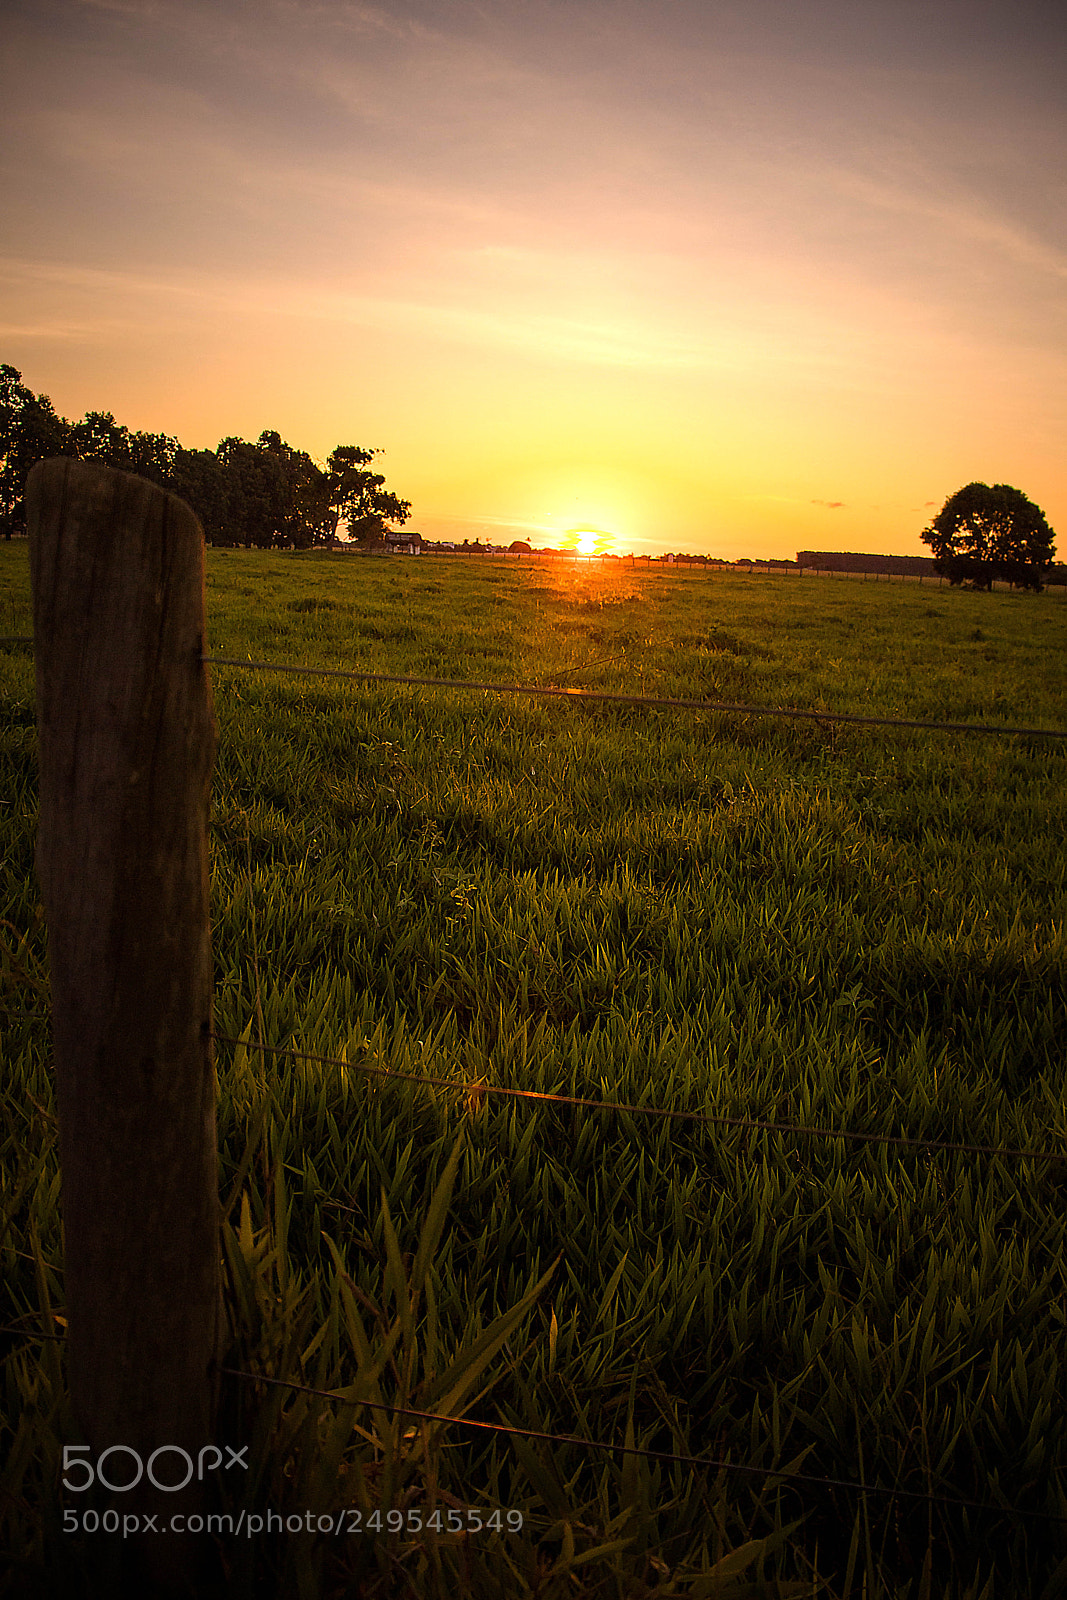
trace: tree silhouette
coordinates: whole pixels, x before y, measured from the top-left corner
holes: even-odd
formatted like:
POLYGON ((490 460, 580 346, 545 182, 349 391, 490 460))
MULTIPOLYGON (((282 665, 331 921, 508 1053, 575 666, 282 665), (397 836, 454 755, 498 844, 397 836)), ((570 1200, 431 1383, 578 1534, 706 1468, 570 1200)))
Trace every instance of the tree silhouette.
POLYGON ((347 519, 351 535, 362 546, 369 548, 382 543, 389 519, 403 524, 410 514, 411 503, 384 489, 385 476, 366 469, 379 451, 350 445, 336 447, 327 460, 327 473, 329 504, 333 513, 333 533, 343 515, 347 519))
POLYGON ((1012 586, 1040 591, 1054 552, 1053 533, 1042 511, 1019 490, 1009 485, 971 482, 951 496, 920 537, 934 552, 936 568, 955 585, 964 583, 990 591, 995 579, 1007 580, 1012 586))
POLYGON ((266 430, 260 436, 257 447, 271 456, 281 469, 284 487, 283 508, 280 525, 276 532, 276 543, 303 549, 328 542, 334 532, 335 524, 330 503, 329 480, 309 455, 286 444, 277 432, 266 430))
POLYGON ((230 520, 231 487, 226 467, 216 451, 179 449, 168 487, 190 505, 200 521, 208 543, 217 546, 231 546, 238 542, 232 535, 230 520))
POLYGON ((7 539, 14 533, 23 535, 26 526, 23 493, 26 476, 36 461, 71 453, 71 425, 57 415, 47 395, 35 395, 22 381, 22 374, 11 365, 0 365, 0 524, 7 539))
POLYGON ((404 523, 412 505, 384 488, 384 476, 367 469, 378 451, 351 445, 336 447, 323 471, 307 453, 288 445, 276 431, 264 430, 255 444, 233 435, 221 440, 216 450, 184 450, 177 438, 162 433, 132 432, 108 412, 89 412, 76 424, 57 415, 47 395, 33 395, 14 366, 0 365, 0 528, 7 538, 24 532, 23 486, 31 466, 53 455, 93 459, 146 478, 185 499, 195 511, 211 545, 304 549, 330 542, 343 515, 362 544, 381 544, 388 520, 404 523))

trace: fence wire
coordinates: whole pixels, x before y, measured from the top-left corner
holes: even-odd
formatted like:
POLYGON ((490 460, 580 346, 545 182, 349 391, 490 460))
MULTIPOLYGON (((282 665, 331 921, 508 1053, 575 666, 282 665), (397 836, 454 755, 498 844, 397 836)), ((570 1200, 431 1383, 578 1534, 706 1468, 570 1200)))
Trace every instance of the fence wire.
MULTIPOLYGON (((488 682, 391 674, 260 661, 204 654, 200 658, 203 663, 248 670, 345 679, 353 681, 458 690, 639 706, 653 708, 870 726, 898 727, 936 734, 955 733, 1028 737, 1067 741, 1067 730, 965 722, 936 721, 797 708, 787 708, 703 700, 695 698, 640 695, 554 686, 488 682)), ((0 644, 34 645, 33 637, 11 636, 0 638, 0 644)))
POLYGON ((981 1155, 1001 1155, 1021 1159, 1067 1161, 1067 1150, 1055 1151, 940 1141, 788 1123, 562 1095, 414 1073, 319 1054, 291 1046, 272 1046, 215 1031, 211 1032, 214 1040, 273 1055, 288 1055, 371 1075, 448 1089, 475 1098, 485 1094, 525 1101, 664 1119, 682 1120, 709 1125, 722 1125, 819 1137, 981 1155))
POLYGON ((1056 740, 1067 740, 1067 730, 957 722, 931 721, 806 709, 782 708, 711 701, 701 699, 639 695, 554 686, 480 682, 469 680, 400 675, 247 660, 205 654, 200 657, 203 663, 252 670, 337 678, 355 681, 562 699, 572 702, 612 703, 655 708, 807 720, 823 723, 837 723, 908 728, 931 733, 969 733, 1046 738, 1056 740))
POLYGON ((500 1423, 492 1423, 363 1399, 356 1400, 339 1393, 221 1365, 219 1372, 244 1380, 263 1383, 325 1398, 355 1408, 363 1407, 402 1416, 558 1445, 563 1444, 610 1454, 631 1455, 658 1462, 725 1471, 804 1484, 822 1486, 979 1511, 996 1515, 1035 1519, 1048 1522, 1067 1522, 1067 1515, 1028 1510, 924 1492, 825 1477, 775 1468, 762 1468, 730 1461, 585 1438, 569 1434, 557 1434, 500 1423))
MULTIPOLYGON (((805 1485, 836 1488, 855 1492, 981 1512, 985 1514, 1058 1523, 1067 1522, 1067 1514, 1038 1511, 853 1480, 845 1480, 771 1467, 763 1468, 737 1462, 610 1441, 588 1439, 580 1435, 555 1433, 425 1410, 350 1396, 295 1382, 221 1365, 217 1372, 243 1380, 269 1385, 330 1400, 336 1403, 465 1429, 556 1445, 566 1445, 607 1454, 630 1455, 657 1462, 805 1485)), ((65 1340, 65 1334, 53 1334, 2 1326, 0 1332, 19 1333, 28 1343, 46 1339, 65 1340)))

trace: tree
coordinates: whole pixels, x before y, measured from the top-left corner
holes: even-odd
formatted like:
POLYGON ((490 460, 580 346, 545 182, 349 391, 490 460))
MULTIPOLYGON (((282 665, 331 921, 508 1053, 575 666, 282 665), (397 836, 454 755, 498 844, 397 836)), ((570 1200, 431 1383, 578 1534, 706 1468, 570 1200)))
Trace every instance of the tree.
POLYGON ((177 438, 165 434, 130 430, 124 425, 117 423, 111 412, 87 412, 81 422, 69 426, 68 452, 83 460, 98 460, 118 469, 145 478, 168 491, 172 489, 177 460, 181 447, 177 438))
POLYGON ((87 412, 82 420, 71 427, 71 453, 81 460, 98 460, 120 470, 130 472, 134 471, 130 432, 126 426, 117 423, 111 412, 87 412))
POLYGON ((24 485, 27 474, 38 461, 71 453, 71 425, 56 414, 51 401, 46 395, 35 395, 22 381, 21 373, 11 365, 0 365, 0 524, 7 539, 25 532, 24 485))
POLYGON ((384 489, 384 476, 365 469, 380 451, 351 446, 337 446, 327 460, 327 475, 329 486, 329 504, 333 513, 333 533, 343 515, 347 519, 351 536, 363 547, 372 548, 383 541, 387 522, 391 520, 403 524, 410 514, 411 503, 384 489))
POLYGON ((1054 553, 1053 533, 1042 511, 1020 491, 1009 485, 971 482, 951 496, 928 527, 921 532, 921 540, 933 549, 937 571, 949 577, 951 585, 967 583, 976 588, 990 590, 996 578, 1008 581, 1012 586, 1040 591, 1054 553))
POLYGON ((180 448, 177 452, 169 485, 172 491, 186 501, 198 517, 208 543, 217 546, 228 546, 239 542, 232 534, 229 514, 231 495, 227 469, 214 450, 186 450, 180 448))
POLYGON ((173 492, 173 488, 178 458, 182 449, 177 438, 163 433, 137 432, 128 434, 128 449, 131 464, 129 470, 155 483, 169 492, 173 492))
POLYGON ((25 530, 23 487, 31 466, 54 455, 96 460, 147 479, 187 500, 199 517, 207 540, 213 545, 303 549, 330 543, 343 516, 358 541, 370 548, 383 542, 388 520, 405 523, 412 505, 384 488, 384 476, 367 469, 378 451, 350 445, 335 448, 323 470, 307 453, 288 445, 276 431, 264 430, 255 445, 236 436, 221 440, 215 451, 184 449, 177 438, 161 433, 131 431, 109 412, 89 412, 76 424, 57 415, 47 395, 33 395, 14 366, 0 365, 0 528, 8 538, 25 530))
POLYGON ((282 519, 276 541, 283 546, 305 549, 317 544, 327 544, 334 533, 335 521, 330 502, 330 481, 309 455, 290 446, 275 431, 265 430, 258 439, 258 448, 270 454, 282 469, 285 491, 282 519))
POLYGON ((285 463, 279 453, 232 435, 220 441, 216 453, 224 468, 227 494, 227 531, 223 542, 251 548, 271 549, 290 542, 284 532, 287 516, 289 496, 285 463))

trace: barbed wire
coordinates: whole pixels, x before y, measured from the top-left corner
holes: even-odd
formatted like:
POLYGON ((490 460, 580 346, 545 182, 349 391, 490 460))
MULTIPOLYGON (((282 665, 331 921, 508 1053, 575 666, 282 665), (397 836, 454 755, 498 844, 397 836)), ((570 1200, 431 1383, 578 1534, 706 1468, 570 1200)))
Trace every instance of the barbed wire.
MULTIPOLYGON (((641 706, 653 708, 757 716, 830 723, 907 728, 932 733, 981 734, 1067 740, 1067 730, 1037 727, 925 720, 797 708, 785 708, 680 697, 653 696, 553 686, 487 682, 357 671, 353 669, 323 668, 299 664, 266 662, 202 654, 202 663, 243 669, 402 685, 641 706)), ((34 644, 33 637, 0 637, 0 644, 34 644)))
POLYGON ((860 1142, 888 1144, 979 1155, 998 1155, 1037 1160, 1066 1161, 1067 1152, 930 1140, 771 1121, 554 1094, 415 1073, 314 1053, 295 1046, 270 1046, 212 1030, 213 1039, 264 1053, 287 1055, 383 1077, 449 1089, 474 1097, 483 1094, 591 1110, 641 1115, 654 1118, 683 1120, 710 1125, 725 1125, 774 1132, 795 1133, 830 1139, 841 1138, 860 1142))
MULTIPOLYGON (((762 1468, 727 1460, 613 1442, 489 1422, 366 1399, 355 1400, 341 1393, 220 1365, 219 1373, 255 1383, 262 1383, 324 1398, 343 1404, 411 1418, 556 1445, 566 1445, 611 1454, 634 1455, 653 1461, 824 1487, 966 1509, 996 1515, 1053 1522, 1067 1522, 1065 1515, 1004 1506, 962 1498, 768 1467, 762 1468)), ((50 1339, 64 1341, 67 1335, 0 1326, 0 1332, 17 1333, 28 1343, 50 1339)))
POLYGON ((782 1469, 756 1467, 741 1463, 586 1438, 571 1434, 558 1434, 500 1423, 492 1423, 364 1399, 353 1400, 349 1396, 294 1382, 220 1365, 218 1371, 227 1375, 314 1395, 345 1404, 433 1422, 453 1424, 477 1431, 489 1432, 554 1444, 566 1444, 610 1454, 636 1455, 645 1459, 706 1469, 724 1470, 765 1478, 779 1478, 790 1482, 839 1488, 859 1492, 950 1506, 1006 1516, 1028 1518, 1051 1522, 1067 1522, 1066 1515, 1003 1506, 925 1492, 830 1478, 782 1469))
POLYGON ((574 702, 582 701, 709 712, 864 725, 900 727, 936 733, 970 733, 1035 737, 1067 741, 1067 730, 957 722, 933 721, 806 709, 783 708, 711 701, 692 698, 653 696, 553 686, 545 686, 401 675, 248 660, 203 654, 201 662, 250 670, 337 678, 358 681, 564 699, 574 702))

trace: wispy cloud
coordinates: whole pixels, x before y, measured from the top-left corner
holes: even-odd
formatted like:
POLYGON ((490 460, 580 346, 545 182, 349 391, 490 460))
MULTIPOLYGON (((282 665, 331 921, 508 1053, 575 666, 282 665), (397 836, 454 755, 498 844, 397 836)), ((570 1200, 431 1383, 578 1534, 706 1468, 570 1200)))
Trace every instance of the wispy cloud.
POLYGON ((88 323, 58 322, 49 320, 35 323, 0 322, 0 338, 15 341, 31 340, 52 343, 68 341, 73 342, 84 342, 100 336, 99 324, 88 323))
MULTIPOLYGON (((671 312, 620 303, 613 316, 582 315, 580 310, 537 308, 536 298, 513 292, 510 305, 502 304, 500 286, 484 308, 455 302, 461 280, 445 278, 442 298, 432 300, 370 292, 350 292, 291 274, 264 273, 254 277, 190 267, 167 270, 84 267, 66 261, 0 257, 0 276, 15 296, 40 298, 45 288, 75 291, 95 299, 103 308, 99 326, 132 325, 169 303, 186 315, 195 306, 227 311, 244 322, 290 320, 379 329, 457 345, 513 352, 540 364, 559 362, 667 373, 709 371, 748 373, 800 365, 844 369, 846 351, 821 339, 818 330, 796 328, 791 345, 782 347, 772 326, 739 325, 684 333, 671 312)), ((558 300, 594 300, 580 281, 569 296, 563 280, 568 263, 561 262, 558 300)), ((83 317, 75 323, 88 334, 97 324, 83 317)), ((574 272, 580 280, 586 267, 580 262, 574 272)))
POLYGON ((155 17, 161 15, 165 8, 158 0, 76 0, 77 5, 89 11, 97 11, 135 17, 155 17))
POLYGON ((444 519, 545 534, 543 476, 568 471, 567 514, 696 549, 700 539, 767 550, 812 538, 826 509, 852 549, 918 535, 920 497, 972 477, 1010 476, 1062 521, 1067 503, 1062 447, 1067 366, 1062 148, 1067 120, 1055 71, 1056 9, 1023 1, 1024 25, 1004 6, 895 6, 888 0, 746 0, 746 5, 613 0, 13 0, 0 21, 7 43, 0 135, 6 254, 0 265, 4 336, 31 383, 73 414, 87 398, 146 421, 219 436, 261 416, 314 446, 343 425, 382 441, 444 519), (620 487, 607 515, 595 483, 639 462, 644 479, 620 487), (828 481, 839 499, 812 497, 828 481))
POLYGON ((1067 278, 1067 253, 1042 239, 1035 229, 981 204, 975 196, 960 192, 957 184, 947 183, 944 176, 928 169, 911 185, 878 180, 854 170, 839 169, 831 177, 839 192, 875 210, 928 221, 963 245, 989 248, 1019 265, 1058 279, 1067 278))

